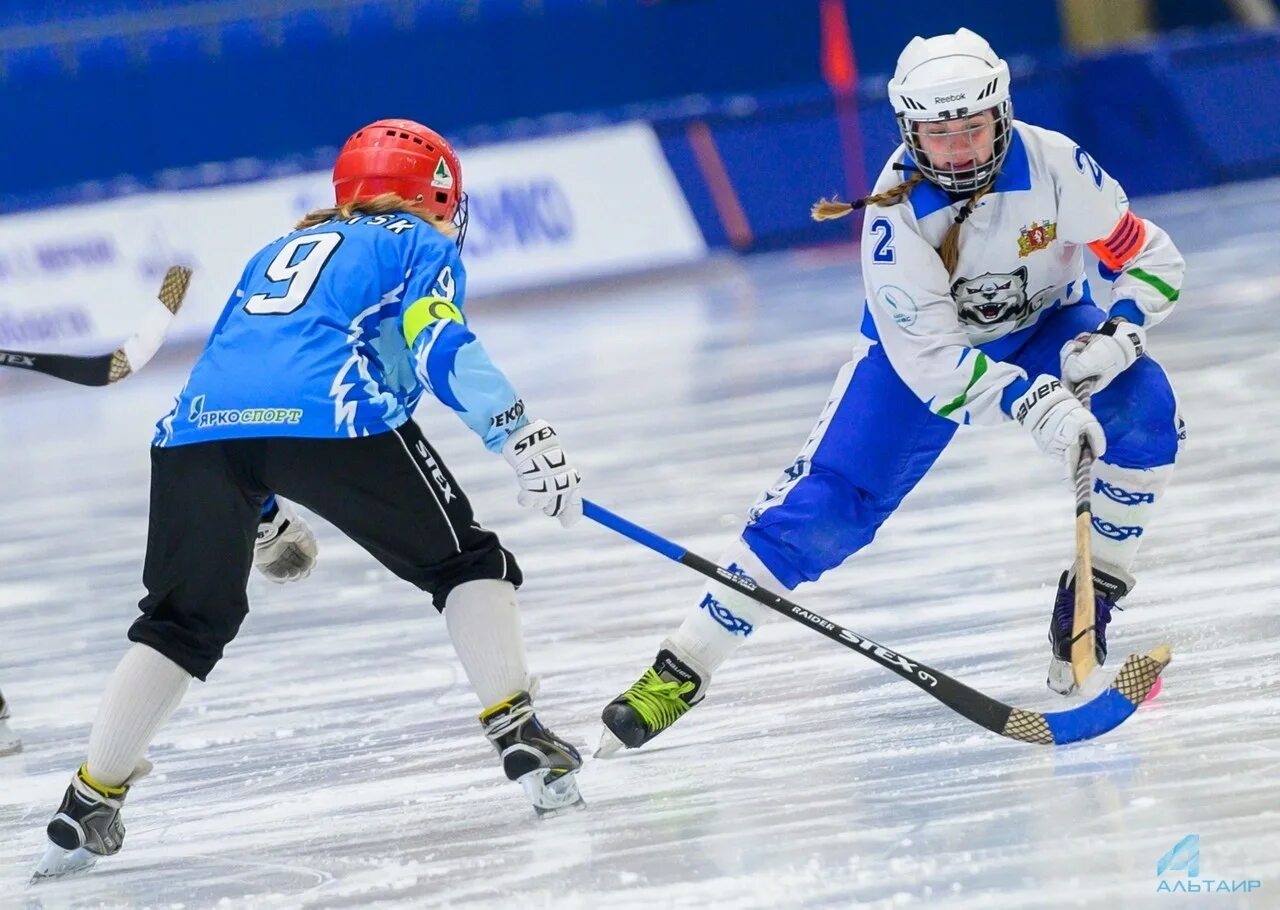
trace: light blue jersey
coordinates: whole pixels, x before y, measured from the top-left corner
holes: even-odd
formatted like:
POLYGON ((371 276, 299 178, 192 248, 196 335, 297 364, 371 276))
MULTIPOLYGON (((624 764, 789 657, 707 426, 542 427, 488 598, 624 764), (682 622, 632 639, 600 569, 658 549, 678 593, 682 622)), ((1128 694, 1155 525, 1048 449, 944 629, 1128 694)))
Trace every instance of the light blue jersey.
POLYGON ((389 431, 406 422, 425 388, 451 409, 496 452, 510 433, 528 423, 521 400, 469 329, 462 311, 466 285, 465 270, 453 241, 416 216, 397 213, 331 221, 285 235, 262 249, 247 265, 172 411, 158 422, 155 446, 175 446, 221 439, 278 436, 324 438, 365 436, 389 431))

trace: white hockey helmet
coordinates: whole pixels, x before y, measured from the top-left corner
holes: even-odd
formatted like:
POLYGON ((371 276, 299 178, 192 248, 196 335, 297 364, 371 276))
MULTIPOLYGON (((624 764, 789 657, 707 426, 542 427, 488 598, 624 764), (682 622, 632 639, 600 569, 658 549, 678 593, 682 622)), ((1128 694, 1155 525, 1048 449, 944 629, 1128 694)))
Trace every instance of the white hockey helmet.
POLYGON ((926 178, 948 191, 963 194, 973 193, 992 181, 1003 163, 1012 133, 1012 115, 1009 90, 1010 78, 1007 63, 997 56, 985 39, 967 28, 961 28, 956 33, 928 38, 914 37, 901 53, 888 92, 902 138, 920 171, 926 178), (993 146, 987 161, 959 170, 935 167, 921 145, 916 124, 970 117, 987 110, 994 112, 993 146))

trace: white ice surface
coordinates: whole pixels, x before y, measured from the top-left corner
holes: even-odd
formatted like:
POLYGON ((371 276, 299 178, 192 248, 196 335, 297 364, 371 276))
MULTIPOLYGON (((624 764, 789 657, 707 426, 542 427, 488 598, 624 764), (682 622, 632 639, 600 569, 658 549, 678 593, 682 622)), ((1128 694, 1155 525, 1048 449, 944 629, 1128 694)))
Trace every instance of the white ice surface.
MULTIPOLYGON (((1186 250, 1190 271, 1177 312, 1149 338, 1179 392, 1191 439, 1136 568, 1141 582, 1111 629, 1114 656, 1173 642, 1164 694, 1105 739, 1057 750, 1012 743, 971 725, 885 670, 789 621, 774 623, 717 673, 709 700, 646 750, 586 765, 581 779, 588 810, 540 821, 499 771, 440 620, 428 601, 317 519, 322 558, 312 578, 287 588, 251 581, 252 613, 208 684, 197 684, 149 753, 158 770, 129 796, 126 848, 80 879, 25 886, 48 819, 83 752, 103 680, 128 645, 123 635, 136 610, 145 540, 150 428, 177 390, 193 352, 163 352, 145 372, 112 389, 89 390, 12 372, 0 378, 0 676, 26 750, 0 761, 0 906, 27 907, 950 907, 1280 907, 1280 407, 1280 180, 1141 202, 1186 250), (1261 880, 1254 894, 1158 895, 1155 862, 1188 832, 1201 835, 1200 879, 1261 880)), ((531 301, 474 306, 473 324, 537 414, 556 423, 596 500, 712 559, 739 528, 746 507, 797 451, 855 337, 862 303, 858 270, 848 249, 770 255, 531 301)), ((1056 577, 1072 556, 1072 497, 1058 470, 1017 427, 964 431, 871 547, 794 599, 1010 703, 1048 711, 1062 704, 1044 688, 1045 630, 1056 577)), ((586 521, 572 530, 517 509, 511 472, 442 408, 429 403, 417 415, 491 526, 524 565, 524 624, 544 720, 585 748, 595 745, 600 707, 636 677, 701 589, 698 576, 586 521)))

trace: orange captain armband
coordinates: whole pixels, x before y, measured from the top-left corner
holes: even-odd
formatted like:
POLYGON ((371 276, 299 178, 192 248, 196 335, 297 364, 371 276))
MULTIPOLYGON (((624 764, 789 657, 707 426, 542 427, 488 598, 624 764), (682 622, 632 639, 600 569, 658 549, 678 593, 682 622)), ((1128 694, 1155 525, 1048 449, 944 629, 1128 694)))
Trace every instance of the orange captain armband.
POLYGON ((1132 261, 1145 245, 1147 233, 1145 223, 1131 211, 1127 211, 1106 238, 1090 242, 1088 246, 1106 268, 1117 273, 1127 264, 1132 261))

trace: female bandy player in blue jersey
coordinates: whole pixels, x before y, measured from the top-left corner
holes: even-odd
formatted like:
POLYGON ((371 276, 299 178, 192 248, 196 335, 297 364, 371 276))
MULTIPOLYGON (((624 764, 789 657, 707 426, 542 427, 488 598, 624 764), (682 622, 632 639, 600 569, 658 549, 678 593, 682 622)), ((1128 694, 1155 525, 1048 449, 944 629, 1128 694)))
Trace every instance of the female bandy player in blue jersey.
POLYGON ((506 776, 520 782, 537 810, 576 804, 579 753, 541 724, 533 711, 515 591, 522 579, 520 568, 493 532, 478 524, 464 491, 409 415, 425 389, 433 393, 515 468, 522 503, 568 524, 581 515, 580 480, 551 425, 526 413, 525 405, 468 328, 462 309, 467 279, 460 255, 467 220, 459 158, 436 132, 408 120, 384 120, 357 131, 341 149, 333 173, 336 207, 314 212, 250 259, 172 411, 160 421, 153 445, 150 520, 141 615, 128 631, 133 644, 109 680, 90 737, 87 760, 77 771, 48 830, 50 843, 37 875, 72 872, 120 849, 124 832, 119 811, 128 788, 151 768, 143 755, 156 731, 177 707, 192 678, 206 679, 247 613, 246 584, 261 509, 271 493, 301 504, 330 521, 398 576, 430 593, 482 705, 481 728, 499 752, 506 776))
MULTIPOLYGON (((754 505, 741 536, 720 562, 775 591, 815 580, 865 546, 932 465, 960 425, 1015 423, 1029 432, 1042 451, 1074 467, 1083 437, 1096 455, 1092 492, 1097 661, 1106 657, 1105 629, 1113 607, 1135 584, 1130 569, 1154 505, 1169 481, 1181 436, 1174 395, 1161 367, 1145 353, 1145 330, 1169 315, 1183 275, 1183 260, 1164 231, 1131 212, 1123 189, 1082 149, 1066 136, 1012 119, 1008 67, 977 34, 965 30, 908 43, 888 89, 903 141, 885 166, 870 197, 853 204, 819 201, 813 212, 820 221, 869 205, 862 237, 862 268, 868 301, 863 330, 874 341, 864 358, 843 368, 819 420, 798 457, 754 505), (1094 304, 1085 271, 1084 248, 1092 250, 1114 288, 1109 312, 1094 304), (1072 392, 1085 379, 1095 381, 1091 413, 1072 392)), ((667 727, 705 696, 712 672, 771 615, 771 611, 727 587, 711 583, 638 681, 604 709, 604 751, 639 746, 667 727)), ((1060 580, 1050 626, 1050 687, 1065 694, 1073 687, 1069 663, 1075 579, 1066 571, 1060 580)))

